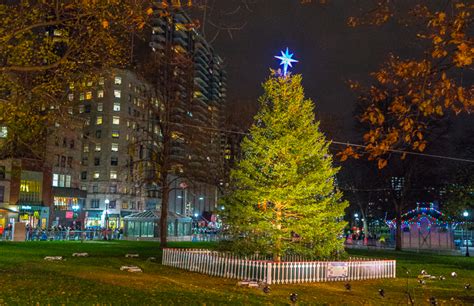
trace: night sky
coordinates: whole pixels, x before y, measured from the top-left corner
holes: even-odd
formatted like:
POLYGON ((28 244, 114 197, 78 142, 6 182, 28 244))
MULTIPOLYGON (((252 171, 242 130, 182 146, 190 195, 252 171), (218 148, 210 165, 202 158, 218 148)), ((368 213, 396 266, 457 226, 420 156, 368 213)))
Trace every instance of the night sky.
MULTIPOLYGON (((240 18, 248 23, 242 30, 233 33, 233 39, 223 33, 213 44, 216 50, 226 61, 228 77, 228 103, 244 103, 241 101, 256 101, 262 93, 261 83, 269 76, 269 68, 278 68, 279 61, 274 58, 282 49, 289 47, 299 61, 292 71, 303 75, 306 95, 316 103, 316 112, 322 112, 324 116, 332 118, 342 128, 335 135, 343 141, 354 138, 353 128, 354 124, 353 113, 355 98, 345 81, 349 79, 367 81, 370 72, 376 70, 391 51, 397 54, 409 55, 416 46, 416 41, 410 39, 401 27, 393 24, 380 27, 365 27, 351 28, 346 25, 347 18, 359 10, 359 1, 351 0, 334 0, 323 6, 314 4, 302 5, 297 0, 260 0, 252 6, 253 11, 240 18)), ((234 1, 225 1, 230 9, 235 6, 234 1)))

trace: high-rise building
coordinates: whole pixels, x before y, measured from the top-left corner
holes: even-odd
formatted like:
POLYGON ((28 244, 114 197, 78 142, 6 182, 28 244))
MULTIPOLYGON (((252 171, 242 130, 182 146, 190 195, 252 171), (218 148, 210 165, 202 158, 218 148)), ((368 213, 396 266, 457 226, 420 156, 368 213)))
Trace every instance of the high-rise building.
POLYGON ((135 179, 134 173, 140 169, 135 169, 134 159, 143 158, 144 150, 138 144, 142 137, 145 117, 145 97, 147 86, 130 71, 122 70, 114 70, 108 74, 98 78, 97 82, 90 82, 90 86, 83 92, 75 93, 81 103, 79 107, 79 114, 84 121, 81 165, 81 189, 87 191, 87 199, 85 207, 86 215, 86 226, 108 226, 113 228, 122 226, 123 217, 131 213, 144 210, 147 197, 141 182, 135 179))
MULTIPOLYGON (((220 130, 223 118, 223 111, 226 95, 226 76, 223 62, 203 36, 195 29, 193 20, 181 9, 170 8, 158 1, 154 8, 154 17, 152 21, 152 37, 150 45, 154 52, 161 54, 165 61, 170 61, 170 55, 175 57, 189 59, 189 63, 183 60, 184 64, 173 66, 172 76, 179 76, 177 88, 173 88, 173 95, 180 97, 173 102, 169 110, 175 137, 172 145, 173 163, 178 166, 183 166, 185 171, 191 172, 193 182, 183 189, 177 188, 181 182, 177 179, 174 188, 170 195, 170 210, 187 215, 201 215, 205 212, 216 211, 219 192, 218 188, 223 181, 224 171, 224 160, 220 130)), ((163 92, 169 92, 170 83, 164 83, 171 78, 166 76, 160 78, 165 81, 160 83, 163 92)))

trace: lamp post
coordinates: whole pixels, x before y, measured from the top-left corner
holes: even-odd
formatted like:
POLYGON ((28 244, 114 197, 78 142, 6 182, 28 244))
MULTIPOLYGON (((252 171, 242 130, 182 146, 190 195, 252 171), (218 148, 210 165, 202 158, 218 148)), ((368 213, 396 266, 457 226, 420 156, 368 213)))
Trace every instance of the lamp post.
POLYGON ((463 217, 464 215, 466 221, 465 222, 465 235, 466 247, 466 251, 465 256, 468 257, 470 256, 469 251, 469 242, 467 238, 468 238, 467 231, 467 222, 469 214, 468 211, 464 211, 463 213, 463 217))
POLYGON ((359 215, 358 213, 354 213, 355 224, 357 228, 358 227, 359 215))
POLYGON ((105 200, 105 215, 106 227, 107 231, 109 227, 109 223, 108 210, 110 201, 107 197, 105 200))

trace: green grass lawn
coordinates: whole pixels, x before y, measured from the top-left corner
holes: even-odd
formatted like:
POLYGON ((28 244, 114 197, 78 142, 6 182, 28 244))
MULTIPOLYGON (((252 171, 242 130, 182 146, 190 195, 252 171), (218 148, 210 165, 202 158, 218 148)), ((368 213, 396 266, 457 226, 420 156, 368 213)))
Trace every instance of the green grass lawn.
MULTIPOLYGON (((402 252, 377 251, 349 250, 350 256, 397 259, 397 279, 390 279, 352 282, 352 291, 346 291, 343 282, 285 285, 272 285, 270 294, 264 294, 261 290, 236 287, 237 280, 217 278, 163 266, 156 262, 147 261, 148 256, 159 257, 157 242, 121 242, 46 242, 0 243, 0 305, 28 305, 33 304, 44 305, 75 304, 88 305, 180 305, 269 304, 288 304, 290 292, 298 293, 298 304, 324 304, 339 305, 343 304, 386 305, 406 304, 407 300, 404 294, 406 287, 405 271, 402 267, 409 269, 408 285, 417 305, 426 304, 431 296, 437 297, 439 304, 470 305, 474 304, 474 289, 464 290, 464 283, 471 283, 474 287, 474 258, 442 256, 402 252), (423 268, 433 275, 445 275, 447 280, 430 280, 423 286, 418 283, 416 277, 423 268), (121 266, 130 264, 140 266, 144 272, 135 274, 118 270, 121 266), (66 262, 44 262, 44 256, 66 256, 66 262), (87 258, 77 258, 70 256, 75 252, 87 252, 92 256, 87 258), (141 254, 139 259, 125 258, 124 254, 134 252, 141 254), (385 288, 386 298, 379 297, 378 288, 385 288), (449 276, 454 270, 459 276, 455 279, 449 276)), ((208 244, 180 243, 174 246, 213 247, 208 244)))

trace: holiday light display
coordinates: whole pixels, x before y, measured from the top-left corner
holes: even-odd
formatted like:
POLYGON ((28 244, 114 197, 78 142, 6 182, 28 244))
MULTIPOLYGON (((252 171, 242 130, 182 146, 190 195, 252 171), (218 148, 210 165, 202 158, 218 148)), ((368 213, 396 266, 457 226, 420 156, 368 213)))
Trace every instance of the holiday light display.
MULTIPOLYGON (((402 228, 409 227, 414 224, 420 228, 423 220, 426 220, 428 225, 428 230, 434 225, 441 227, 445 227, 446 229, 451 225, 453 229, 463 222, 456 222, 435 208, 432 202, 429 207, 420 207, 420 203, 417 203, 417 208, 409 211, 401 215, 401 220, 402 228)), ((396 228, 396 218, 393 219, 386 222, 390 228, 396 228)))
POLYGON ((292 67, 292 63, 297 63, 298 61, 292 58, 294 54, 292 52, 290 55, 288 47, 285 52, 281 51, 281 56, 276 56, 274 57, 281 60, 280 66, 281 64, 283 67, 283 76, 286 76, 288 71, 288 67, 292 67))

